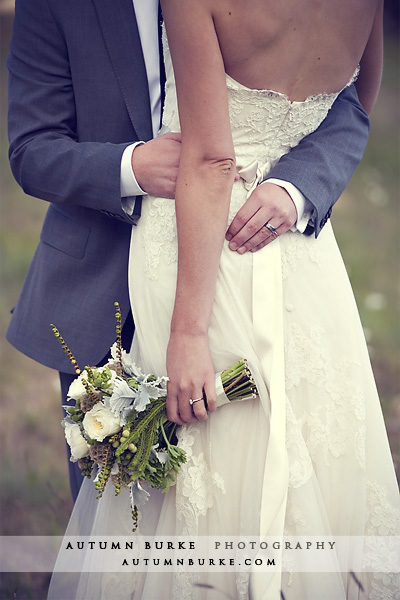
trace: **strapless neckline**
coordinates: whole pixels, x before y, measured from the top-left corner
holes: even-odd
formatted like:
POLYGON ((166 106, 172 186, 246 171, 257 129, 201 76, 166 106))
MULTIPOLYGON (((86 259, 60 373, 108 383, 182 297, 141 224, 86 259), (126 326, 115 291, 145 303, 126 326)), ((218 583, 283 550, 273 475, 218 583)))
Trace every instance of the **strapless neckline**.
POLYGON ((238 90, 242 90, 264 96, 270 97, 279 98, 291 104, 302 104, 325 98, 335 97, 357 80, 360 69, 360 65, 358 65, 355 70, 352 76, 345 86, 343 86, 339 91, 328 93, 322 92, 308 96, 303 100, 292 100, 285 94, 276 90, 268 89, 250 88, 241 83, 226 73, 225 74, 228 87, 238 90))

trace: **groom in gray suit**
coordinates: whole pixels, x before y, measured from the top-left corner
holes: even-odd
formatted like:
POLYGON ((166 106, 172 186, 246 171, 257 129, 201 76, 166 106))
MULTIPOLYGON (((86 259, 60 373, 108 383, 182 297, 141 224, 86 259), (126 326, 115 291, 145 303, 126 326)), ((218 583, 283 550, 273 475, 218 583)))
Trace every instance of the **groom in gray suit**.
MULTIPOLYGON (((124 324, 125 347, 129 347, 133 331, 127 284, 128 254, 131 226, 137 223, 146 192, 173 198, 180 151, 179 134, 169 134, 153 140, 159 126, 161 98, 157 0, 16 0, 16 12, 8 65, 10 74, 9 109, 10 162, 14 176, 26 193, 49 202, 38 246, 12 317, 7 336, 9 341, 23 353, 60 372, 63 400, 74 375, 72 367, 50 330, 49 323, 56 324, 76 356, 79 365, 98 365, 105 361, 115 336, 113 301, 119 300, 124 324)), ((318 234, 361 158, 368 137, 368 117, 360 106, 354 85, 341 93, 321 127, 282 159, 269 175, 279 183, 277 190, 287 189, 292 196, 298 211, 297 227, 307 234, 318 234)), ((78 469, 71 464, 70 474, 73 496, 77 494, 81 480, 78 469)), ((292 201, 286 191, 284 197, 291 206, 292 201)))

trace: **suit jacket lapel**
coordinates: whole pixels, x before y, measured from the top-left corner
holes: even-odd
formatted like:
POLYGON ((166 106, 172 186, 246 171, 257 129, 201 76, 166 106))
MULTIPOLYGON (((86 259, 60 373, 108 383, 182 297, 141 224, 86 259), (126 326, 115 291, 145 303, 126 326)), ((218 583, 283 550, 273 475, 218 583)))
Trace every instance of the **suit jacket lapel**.
POLYGON ((139 139, 146 141, 152 138, 152 130, 149 93, 145 66, 132 0, 93 0, 96 8, 101 29, 114 71, 132 123, 139 139))

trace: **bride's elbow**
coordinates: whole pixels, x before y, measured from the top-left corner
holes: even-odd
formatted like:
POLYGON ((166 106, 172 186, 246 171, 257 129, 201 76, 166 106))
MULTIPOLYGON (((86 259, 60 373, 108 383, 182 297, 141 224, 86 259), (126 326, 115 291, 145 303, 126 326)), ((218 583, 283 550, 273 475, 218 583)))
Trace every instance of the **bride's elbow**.
POLYGON ((234 155, 219 156, 221 157, 213 156, 204 156, 202 163, 202 169, 204 169, 210 173, 214 173, 224 178, 229 178, 235 173, 236 163, 234 155))

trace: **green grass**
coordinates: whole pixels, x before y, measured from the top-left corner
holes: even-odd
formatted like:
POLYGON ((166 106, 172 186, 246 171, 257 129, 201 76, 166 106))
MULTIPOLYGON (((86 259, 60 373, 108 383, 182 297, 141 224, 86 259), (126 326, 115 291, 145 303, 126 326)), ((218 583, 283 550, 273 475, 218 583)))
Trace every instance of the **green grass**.
POLYGON ((386 59, 381 91, 371 119, 370 139, 362 162, 343 196, 334 210, 332 219, 339 245, 349 273, 367 338, 372 364, 380 395, 395 462, 399 473, 400 461, 400 399, 399 378, 400 335, 399 302, 400 229, 399 212, 399 131, 400 115, 399 92, 399 40, 388 40, 386 44, 386 59))

